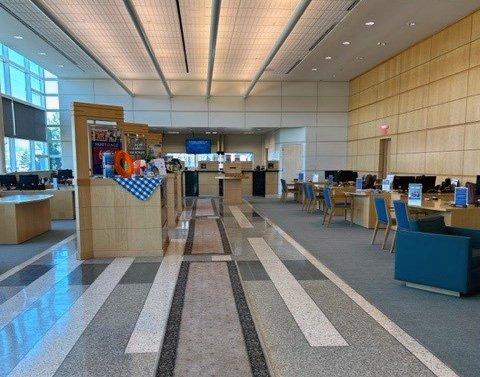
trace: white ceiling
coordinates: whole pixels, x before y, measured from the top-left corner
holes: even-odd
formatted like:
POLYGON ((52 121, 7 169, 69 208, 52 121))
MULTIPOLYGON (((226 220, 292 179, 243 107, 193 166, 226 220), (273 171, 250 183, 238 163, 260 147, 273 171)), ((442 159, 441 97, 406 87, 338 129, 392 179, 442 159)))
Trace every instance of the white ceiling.
MULTIPOLYGON (((430 35, 480 7, 480 0, 362 0, 352 11, 346 12, 354 0, 313 0, 263 75, 261 80, 312 81, 347 81, 418 41, 430 35), (338 25, 312 50, 308 49, 334 24, 338 25), (365 27, 365 21, 375 21, 375 26, 365 27), (415 27, 406 26, 409 21, 415 21, 415 27), (285 74, 300 60, 302 60, 289 74, 285 74), (352 43, 344 47, 341 42, 347 40, 352 43), (385 46, 377 46, 377 42, 386 42, 385 46), (325 56, 331 56, 332 60, 325 60, 325 56)), ((122 79, 156 79, 157 75, 153 65, 131 20, 122 0, 41 0, 44 5, 115 74, 122 79)), ((222 0, 221 6, 213 80, 250 81, 287 23, 299 0, 222 0)), ((210 26, 211 0, 179 0, 185 37, 189 74, 186 70, 175 0, 132 0, 158 60, 167 80, 206 80, 210 26)), ((105 73, 72 41, 28 0, 1 0, 1 4, 25 24, 49 41, 50 45, 5 11, 0 8, 0 41, 16 49, 61 77, 105 77, 105 73), (12 35, 24 35, 24 40, 15 40, 12 35), (47 52, 47 56, 38 55, 40 51, 47 52), (54 49, 52 45, 62 52, 64 56, 54 49)))

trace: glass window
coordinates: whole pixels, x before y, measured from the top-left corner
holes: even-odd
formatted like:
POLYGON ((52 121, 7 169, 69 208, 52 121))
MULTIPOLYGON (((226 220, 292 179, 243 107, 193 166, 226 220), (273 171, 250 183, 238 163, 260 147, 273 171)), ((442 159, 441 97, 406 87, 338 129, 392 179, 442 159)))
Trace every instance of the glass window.
POLYGON ((8 56, 9 60, 23 67, 25 66, 25 57, 11 49, 8 49, 8 56))
POLYGON ((47 139, 50 141, 60 141, 61 139, 61 134, 60 127, 48 127, 47 130, 47 139))
POLYGON ((22 139, 16 139, 14 144, 15 148, 15 156, 17 171, 22 172, 30 170, 32 158, 31 154, 30 141, 22 139))
POLYGON ((47 125, 60 125, 60 121, 59 112, 47 112, 47 125))
POLYGON ((26 76, 24 72, 14 67, 10 66, 10 76, 11 96, 25 101, 26 101, 27 97, 26 88, 26 76))
POLYGON ((57 76, 53 75, 53 74, 46 70, 44 70, 44 77, 47 79, 57 79, 57 76))
POLYGON ((36 92, 32 92, 31 94, 32 98, 31 103, 32 101, 32 104, 42 107, 44 107, 44 96, 36 92))
POLYGON ((41 80, 34 77, 31 77, 31 88, 37 91, 42 92, 43 92, 42 87, 42 81, 41 80))
POLYGON ((61 159, 60 157, 53 157, 51 158, 50 159, 50 169, 53 170, 57 170, 62 168, 62 164, 61 159))
POLYGON ((53 143, 49 143, 48 146, 49 154, 52 156, 57 156, 61 155, 61 146, 60 142, 51 142, 53 143))
POLYGON ((49 109, 59 109, 59 100, 58 96, 47 96, 46 99, 46 108, 49 109))
POLYGON ((34 169, 39 171, 42 170, 48 170, 49 168, 49 160, 47 143, 46 142, 34 141, 35 162, 34 169))
POLYGON ((8 138, 4 138, 5 157, 6 163, 6 171, 9 173, 13 171, 13 168, 10 156, 10 139, 8 138))
MULTIPOLYGON (((5 85, 6 85, 5 80, 4 63, 4 62, 0 60, 0 89, 1 93, 6 94, 6 90, 5 85)), ((1 53, 1 49, 0 51, 1 53)))
POLYGON ((45 81, 45 93, 48 94, 54 94, 58 95, 58 81, 53 81, 47 80, 49 81, 45 81))
POLYGON ((35 63, 31 61, 29 61, 29 67, 31 72, 39 76, 42 76, 43 72, 43 69, 35 63))

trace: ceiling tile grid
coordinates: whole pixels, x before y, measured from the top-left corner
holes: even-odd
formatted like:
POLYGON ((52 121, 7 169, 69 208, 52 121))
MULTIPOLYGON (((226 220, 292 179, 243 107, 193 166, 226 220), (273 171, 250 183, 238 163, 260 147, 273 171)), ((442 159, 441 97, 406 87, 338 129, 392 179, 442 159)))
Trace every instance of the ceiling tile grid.
POLYGON ((54 45, 75 62, 80 69, 86 72, 90 72, 97 73, 102 72, 101 68, 94 62, 74 43, 47 17, 42 13, 28 0, 2 0, 2 4, 39 34, 46 37, 54 45))

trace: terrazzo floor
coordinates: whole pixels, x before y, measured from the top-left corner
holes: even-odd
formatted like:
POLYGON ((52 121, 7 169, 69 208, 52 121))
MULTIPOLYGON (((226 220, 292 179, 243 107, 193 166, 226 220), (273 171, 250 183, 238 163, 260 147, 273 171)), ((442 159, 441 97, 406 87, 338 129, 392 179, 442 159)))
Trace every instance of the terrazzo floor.
POLYGON ((170 244, 164 258, 123 258, 77 261, 74 256, 76 246, 74 239, 54 247, 43 257, 0 280, 0 376, 334 376, 455 376, 456 372, 417 342, 360 300, 330 271, 324 268, 286 235, 247 203, 237 206, 224 206, 221 200, 208 198, 187 198, 177 228, 170 230, 170 244))

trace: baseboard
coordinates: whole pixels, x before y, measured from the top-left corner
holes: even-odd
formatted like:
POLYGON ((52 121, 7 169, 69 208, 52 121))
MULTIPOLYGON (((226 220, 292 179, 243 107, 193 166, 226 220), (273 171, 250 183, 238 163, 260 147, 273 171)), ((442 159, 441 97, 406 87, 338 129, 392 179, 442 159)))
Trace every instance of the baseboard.
POLYGON ((458 292, 444 289, 425 285, 415 283, 407 282, 405 284, 407 287, 419 289, 435 293, 437 293, 456 297, 460 297, 460 293, 458 292))

